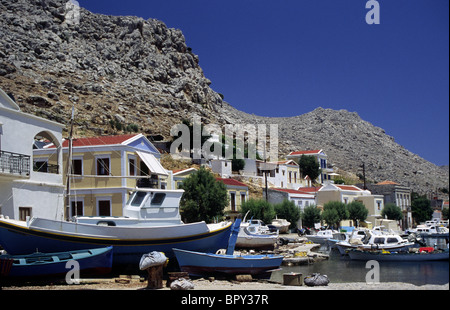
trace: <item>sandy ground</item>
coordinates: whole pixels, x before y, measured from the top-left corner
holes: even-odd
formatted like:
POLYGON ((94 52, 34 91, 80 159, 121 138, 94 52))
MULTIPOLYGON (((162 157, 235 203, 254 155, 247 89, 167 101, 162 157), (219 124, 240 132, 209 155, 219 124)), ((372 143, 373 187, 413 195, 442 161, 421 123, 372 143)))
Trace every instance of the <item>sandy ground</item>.
MULTIPOLYGON (((417 286, 412 284, 395 282, 372 284, 367 284, 362 282, 354 283, 330 283, 326 286, 309 287, 304 285, 302 286, 287 286, 276 283, 272 283, 265 281, 240 282, 232 280, 209 280, 204 278, 192 280, 195 290, 225 290, 232 291, 239 290, 250 291, 291 290, 449 290, 449 284, 443 285, 431 285, 417 286)), ((111 279, 83 279, 80 284, 69 285, 60 283, 50 284, 52 283, 45 283, 38 285, 32 284, 21 286, 6 283, 2 290, 99 290, 147 290, 147 281, 142 278, 130 279, 125 280, 117 278, 111 279)), ((160 291, 171 290, 165 285, 167 281, 164 281, 164 286, 160 291)))

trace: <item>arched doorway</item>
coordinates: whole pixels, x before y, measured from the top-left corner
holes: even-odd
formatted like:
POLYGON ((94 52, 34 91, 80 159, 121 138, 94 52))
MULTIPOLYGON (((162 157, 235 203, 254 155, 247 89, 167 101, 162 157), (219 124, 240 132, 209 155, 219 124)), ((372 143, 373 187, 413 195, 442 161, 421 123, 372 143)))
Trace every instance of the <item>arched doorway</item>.
POLYGON ((62 175, 62 150, 60 141, 50 132, 46 131, 42 131, 35 135, 32 147, 33 149, 33 171, 37 172, 55 174, 62 175))

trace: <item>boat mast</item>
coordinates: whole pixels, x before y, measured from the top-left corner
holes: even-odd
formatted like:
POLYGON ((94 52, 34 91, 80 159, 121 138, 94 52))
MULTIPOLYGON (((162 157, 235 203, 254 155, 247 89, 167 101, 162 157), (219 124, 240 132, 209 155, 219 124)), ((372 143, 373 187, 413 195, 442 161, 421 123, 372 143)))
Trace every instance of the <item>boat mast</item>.
POLYGON ((64 216, 66 221, 70 220, 69 219, 70 209, 70 177, 72 169, 72 137, 73 133, 74 113, 74 107, 72 107, 71 121, 69 135, 68 141, 69 145, 69 150, 67 162, 66 186, 65 202, 64 207, 64 216))

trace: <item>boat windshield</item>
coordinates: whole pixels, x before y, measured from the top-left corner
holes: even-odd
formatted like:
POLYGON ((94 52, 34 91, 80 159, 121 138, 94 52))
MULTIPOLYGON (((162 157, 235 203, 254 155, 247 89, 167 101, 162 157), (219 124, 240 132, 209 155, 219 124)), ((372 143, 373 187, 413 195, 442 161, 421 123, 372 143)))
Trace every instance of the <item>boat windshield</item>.
POLYGON ((142 203, 147 194, 146 192, 136 192, 133 196, 130 205, 135 207, 139 207, 142 203))

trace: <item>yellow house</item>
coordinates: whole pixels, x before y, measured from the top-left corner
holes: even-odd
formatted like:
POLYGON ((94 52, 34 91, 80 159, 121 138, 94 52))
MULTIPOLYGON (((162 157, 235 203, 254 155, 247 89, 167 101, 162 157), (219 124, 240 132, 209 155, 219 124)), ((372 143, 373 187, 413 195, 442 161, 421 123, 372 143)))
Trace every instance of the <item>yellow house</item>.
MULTIPOLYGON (((66 212, 66 219, 75 216, 122 216, 124 206, 128 198, 129 192, 137 187, 167 188, 168 184, 168 172, 159 163, 160 153, 143 134, 132 134, 130 135, 106 136, 87 138, 73 139, 72 166, 72 172, 67 179, 67 167, 69 148, 68 140, 63 141, 64 182, 70 181, 70 203, 66 212)), ((34 161, 45 162, 51 167, 52 154, 55 150, 54 145, 50 144, 43 148, 34 150, 34 161)))
POLYGON ((181 185, 185 179, 191 175, 192 173, 197 171, 197 169, 195 168, 189 168, 187 169, 177 170, 173 171, 173 183, 172 188, 175 189, 180 189, 181 187, 181 185))
POLYGON ((216 178, 217 181, 224 183, 228 191, 229 203, 228 207, 225 208, 225 214, 233 219, 238 215, 243 202, 247 201, 249 196, 248 186, 245 184, 234 179, 228 178, 216 178))

